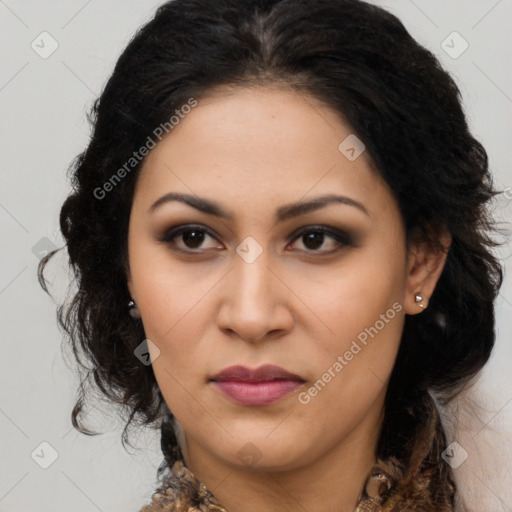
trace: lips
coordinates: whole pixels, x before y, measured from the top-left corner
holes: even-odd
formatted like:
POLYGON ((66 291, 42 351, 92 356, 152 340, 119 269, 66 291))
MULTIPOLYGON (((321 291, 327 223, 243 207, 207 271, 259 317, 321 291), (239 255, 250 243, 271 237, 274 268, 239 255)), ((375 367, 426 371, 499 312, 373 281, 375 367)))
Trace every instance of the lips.
POLYGON ((231 366, 223 370, 213 377, 211 380, 217 382, 230 381, 257 382, 279 380, 303 382, 305 381, 298 375, 287 371, 280 367, 273 365, 265 365, 253 370, 243 366, 238 365, 236 366, 231 366))
POLYGON ((275 365, 266 365, 254 370, 241 366, 232 366, 225 369, 210 380, 213 386, 225 396, 240 404, 248 406, 265 406, 280 400, 291 394, 306 381, 299 376, 275 365))

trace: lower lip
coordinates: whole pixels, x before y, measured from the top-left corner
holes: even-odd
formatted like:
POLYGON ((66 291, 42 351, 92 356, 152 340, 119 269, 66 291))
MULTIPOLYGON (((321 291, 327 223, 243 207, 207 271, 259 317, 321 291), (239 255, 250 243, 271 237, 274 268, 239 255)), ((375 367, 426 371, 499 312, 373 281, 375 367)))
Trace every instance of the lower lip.
POLYGON ((254 382, 232 381, 213 381, 212 383, 224 394, 239 403, 246 405, 266 405, 277 401, 290 394, 303 384, 302 382, 286 380, 275 380, 271 381, 254 382))

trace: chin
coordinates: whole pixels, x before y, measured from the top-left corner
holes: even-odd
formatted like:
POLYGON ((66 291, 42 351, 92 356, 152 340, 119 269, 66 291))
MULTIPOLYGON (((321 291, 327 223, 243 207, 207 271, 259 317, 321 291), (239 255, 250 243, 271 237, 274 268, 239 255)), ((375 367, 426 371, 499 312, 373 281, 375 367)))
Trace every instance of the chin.
POLYGON ((288 441, 287 443, 277 436, 273 439, 264 435, 256 436, 250 436, 244 435, 242 440, 230 441, 231 447, 218 456, 224 459, 227 464, 238 470, 275 472, 295 469, 310 462, 314 457, 310 449, 301 442, 293 440, 293 436, 285 436, 288 441), (231 455, 226 460, 226 451, 231 455))

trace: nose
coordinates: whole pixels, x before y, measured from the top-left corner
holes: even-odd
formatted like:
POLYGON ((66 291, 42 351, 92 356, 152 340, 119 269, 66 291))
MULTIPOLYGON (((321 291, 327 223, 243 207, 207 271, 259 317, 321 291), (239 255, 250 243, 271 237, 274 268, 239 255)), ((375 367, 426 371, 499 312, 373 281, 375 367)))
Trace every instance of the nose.
POLYGON ((290 310, 290 302, 293 295, 280 276, 277 268, 272 268, 270 260, 265 250, 256 260, 249 263, 239 256, 235 255, 233 264, 234 268, 229 272, 225 279, 221 305, 217 320, 219 328, 230 337, 237 336, 248 342, 254 343, 269 339, 274 339, 290 331, 293 325, 293 316, 290 310))

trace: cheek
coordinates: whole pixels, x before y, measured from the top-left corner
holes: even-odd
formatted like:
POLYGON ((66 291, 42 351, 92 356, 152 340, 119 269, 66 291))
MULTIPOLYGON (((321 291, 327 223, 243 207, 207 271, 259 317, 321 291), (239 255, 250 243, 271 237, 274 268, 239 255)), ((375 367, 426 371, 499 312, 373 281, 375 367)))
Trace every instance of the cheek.
POLYGON ((332 433, 333 439, 342 432, 348 433, 359 424, 379 399, 383 399, 389 378, 393 368, 400 342, 404 316, 402 306, 397 302, 386 309, 375 308, 375 314, 368 313, 351 318, 342 314, 338 316, 337 335, 333 341, 322 345, 322 351, 319 355, 316 346, 309 361, 315 360, 316 375, 297 399, 304 408, 299 413, 304 419, 308 417, 309 427, 320 432, 325 429, 325 424, 336 425, 332 433))
POLYGON ((311 287, 309 307, 317 313, 329 330, 323 329, 323 335, 318 337, 310 356, 316 370, 312 388, 305 391, 304 402, 310 400, 314 407, 333 407, 333 414, 346 415, 350 410, 357 418, 358 410, 362 413, 382 390, 392 371, 402 334, 404 318, 403 298, 404 276, 398 255, 384 257, 384 252, 371 251, 367 253, 361 252, 350 261, 345 260, 345 268, 333 273, 318 286, 311 287))
POLYGON ((164 361, 175 372, 183 368, 192 368, 204 349, 200 343, 204 336, 205 322, 209 317, 200 299, 205 295, 199 291, 196 295, 189 289, 186 295, 174 293, 174 288, 165 291, 160 288, 160 295, 157 290, 146 298, 142 296, 146 308, 141 311, 146 336, 158 346, 161 357, 158 362, 164 361))
POLYGON ((162 246, 156 246, 154 242, 133 244, 133 249, 130 255, 130 265, 133 283, 147 336, 165 342, 186 326, 189 331, 189 340, 194 340, 193 331, 198 321, 197 307, 208 294, 214 283, 214 276, 207 278, 200 278, 197 274, 197 267, 191 264, 184 264, 173 260, 162 246), (194 316, 196 323, 190 321, 190 316, 194 316))
POLYGON ((376 352, 385 349, 382 345, 388 345, 400 339, 403 316, 403 293, 405 281, 403 268, 392 257, 375 256, 374 251, 362 251, 344 260, 340 268, 323 274, 317 273, 313 280, 315 286, 311 285, 312 280, 303 280, 300 293, 307 298, 307 306, 321 321, 321 329, 313 335, 318 339, 322 339, 326 341, 315 347, 326 356, 331 356, 349 349, 351 341, 359 339, 363 344, 366 338, 371 339, 370 332, 375 334, 375 325, 378 332, 378 338, 389 340, 375 348, 376 352))
POLYGON ((186 299, 180 306, 175 308, 170 304, 166 307, 151 312, 144 316, 144 327, 147 337, 154 342, 158 349, 158 357, 151 357, 154 375, 166 402, 170 409, 180 417, 184 416, 192 418, 200 417, 204 412, 199 404, 199 398, 206 376, 207 363, 212 356, 211 351, 213 347, 204 345, 201 340, 205 338, 203 325, 204 319, 209 317, 197 301, 189 303, 186 299))

